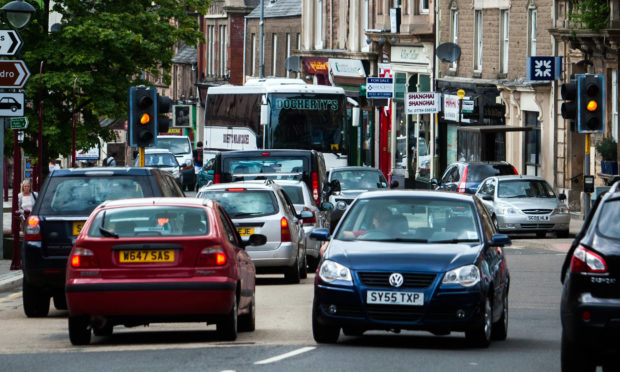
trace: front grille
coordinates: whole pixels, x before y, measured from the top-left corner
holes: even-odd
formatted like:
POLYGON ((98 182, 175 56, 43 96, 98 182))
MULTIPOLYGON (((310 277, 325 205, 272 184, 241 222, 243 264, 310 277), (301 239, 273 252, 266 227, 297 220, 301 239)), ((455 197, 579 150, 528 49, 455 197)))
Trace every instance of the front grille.
POLYGON ((552 209, 525 209, 521 211, 526 214, 538 215, 545 214, 550 214, 552 211, 552 209))
POLYGON ((349 317, 362 318, 364 317, 361 309, 359 306, 351 305, 336 305, 336 312, 332 313, 328 310, 330 305, 326 304, 321 305, 322 310, 326 313, 334 316, 345 317, 349 317))
POLYGON ((554 225, 552 224, 522 224, 520 225, 522 229, 552 229, 554 225))
MULTIPOLYGON (((392 272, 359 272, 358 275, 360 280, 365 286, 373 288, 393 288, 389 282, 389 278, 392 272)), ((400 288, 427 288, 432 284, 435 278, 436 274, 402 273, 404 279, 404 283, 400 288)))
POLYGON ((384 321, 411 322, 417 321, 422 317, 424 310, 424 306, 412 306, 390 305, 367 305, 367 312, 369 317, 375 320, 384 321))

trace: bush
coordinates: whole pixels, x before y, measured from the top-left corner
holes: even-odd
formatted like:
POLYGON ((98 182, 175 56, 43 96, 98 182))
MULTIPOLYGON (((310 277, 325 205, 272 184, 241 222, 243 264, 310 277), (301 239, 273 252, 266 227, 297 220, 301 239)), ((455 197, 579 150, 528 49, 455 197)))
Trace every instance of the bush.
POLYGON ((596 146, 596 150, 602 157, 603 161, 617 161, 617 143, 612 136, 604 137, 596 146))

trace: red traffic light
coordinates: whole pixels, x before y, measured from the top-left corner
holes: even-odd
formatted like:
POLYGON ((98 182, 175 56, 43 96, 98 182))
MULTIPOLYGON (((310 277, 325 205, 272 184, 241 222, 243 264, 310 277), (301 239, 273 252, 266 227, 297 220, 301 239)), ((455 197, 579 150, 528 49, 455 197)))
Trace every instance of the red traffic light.
POLYGON ((142 109, 146 108, 153 104, 153 100, 150 96, 144 95, 137 98, 137 106, 142 109))

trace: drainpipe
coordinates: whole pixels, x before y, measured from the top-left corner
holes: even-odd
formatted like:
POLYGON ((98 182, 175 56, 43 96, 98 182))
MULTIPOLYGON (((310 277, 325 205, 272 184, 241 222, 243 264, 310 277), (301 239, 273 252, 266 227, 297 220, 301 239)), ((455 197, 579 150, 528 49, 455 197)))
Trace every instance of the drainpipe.
POLYGON ((246 80, 246 59, 247 39, 247 17, 248 16, 244 17, 244 28, 243 49, 243 54, 242 73, 242 83, 245 84, 246 80))

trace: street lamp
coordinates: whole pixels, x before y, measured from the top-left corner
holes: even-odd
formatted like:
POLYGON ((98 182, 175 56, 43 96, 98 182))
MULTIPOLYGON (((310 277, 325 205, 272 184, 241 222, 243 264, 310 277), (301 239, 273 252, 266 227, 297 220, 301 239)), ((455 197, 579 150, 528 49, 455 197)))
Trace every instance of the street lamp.
POLYGON ((8 3, 0 9, 4 12, 9 23, 14 27, 19 29, 24 27, 30 22, 32 15, 35 11, 34 7, 28 3, 27 3, 22 0, 15 0, 8 3))

